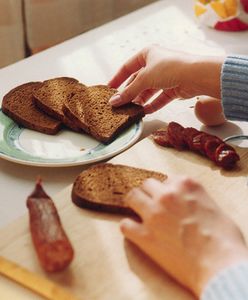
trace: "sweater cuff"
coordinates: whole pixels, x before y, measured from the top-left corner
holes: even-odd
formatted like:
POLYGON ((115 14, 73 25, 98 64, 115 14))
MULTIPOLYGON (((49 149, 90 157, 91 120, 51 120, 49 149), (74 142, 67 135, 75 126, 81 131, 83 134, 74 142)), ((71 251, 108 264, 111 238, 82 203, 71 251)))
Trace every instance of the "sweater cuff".
POLYGON ((204 290, 202 295, 200 299, 203 300, 244 300, 248 299, 248 261, 240 263, 231 266, 225 269, 220 272, 210 280, 204 290))
POLYGON ((240 56, 227 56, 222 68, 221 86, 222 100, 223 110, 225 115, 227 119, 232 120, 239 120, 248 121, 248 60, 248 56, 240 56))

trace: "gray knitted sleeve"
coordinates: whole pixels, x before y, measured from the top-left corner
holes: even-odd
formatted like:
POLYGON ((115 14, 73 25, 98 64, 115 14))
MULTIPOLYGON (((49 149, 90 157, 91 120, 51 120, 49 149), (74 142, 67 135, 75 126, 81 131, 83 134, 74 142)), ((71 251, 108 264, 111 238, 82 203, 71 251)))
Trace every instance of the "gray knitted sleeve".
POLYGON ((225 269, 211 279, 204 290, 200 300, 248 300, 248 262, 244 262, 229 267, 225 269))
POLYGON ((221 85, 222 99, 222 103, 224 111, 226 118, 232 120, 239 120, 248 121, 248 56, 240 56, 228 56, 225 61, 222 68, 221 85))

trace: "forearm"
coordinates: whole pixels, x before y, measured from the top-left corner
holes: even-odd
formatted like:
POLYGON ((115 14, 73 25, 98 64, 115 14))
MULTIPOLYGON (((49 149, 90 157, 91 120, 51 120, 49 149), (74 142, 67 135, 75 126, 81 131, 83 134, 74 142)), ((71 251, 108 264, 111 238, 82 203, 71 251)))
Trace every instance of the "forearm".
POLYGON ((234 120, 241 120, 248 121, 248 56, 228 56, 225 61, 223 65, 222 70, 221 82, 222 102, 224 113, 227 119, 234 120))
POLYGON ((192 86, 194 96, 205 95, 210 96, 214 98, 221 98, 221 71, 224 60, 224 57, 213 57, 199 56, 195 56, 192 61, 188 64, 188 67, 184 76, 187 84, 192 86))
POLYGON ((248 299, 248 287, 247 283, 248 273, 248 261, 237 264, 235 264, 225 269, 224 269, 213 277, 206 286, 200 298, 202 300, 243 300, 248 299))
MULTIPOLYGON (((207 289, 208 285, 213 286, 209 283, 215 282, 215 278, 219 278, 219 274, 222 274, 225 270, 230 269, 234 266, 239 265, 245 263, 247 264, 247 272, 248 270, 248 251, 246 246, 242 240, 235 240, 229 241, 224 238, 227 234, 228 228, 226 228, 226 233, 224 228, 219 232, 217 237, 213 233, 211 237, 214 243, 214 247, 206 248, 206 252, 203 256, 199 258, 199 273, 197 277, 195 289, 196 295, 203 295, 207 289), (220 236, 222 232, 223 236, 220 236)), ((219 226, 228 226, 224 225, 225 221, 224 220, 219 222, 219 226)), ((235 234, 237 238, 240 234, 238 231, 235 234)), ((212 299, 222 299, 222 297, 212 299)), ((236 231, 238 229, 232 228, 236 231)), ((204 300, 209 298, 203 298, 204 300)), ((233 300, 237 300, 234 297, 233 300)), ((215 291, 218 292, 220 293, 220 291, 215 291)), ((242 300, 243 298, 239 299, 242 300)), ((231 230, 231 228, 228 229, 231 230)))

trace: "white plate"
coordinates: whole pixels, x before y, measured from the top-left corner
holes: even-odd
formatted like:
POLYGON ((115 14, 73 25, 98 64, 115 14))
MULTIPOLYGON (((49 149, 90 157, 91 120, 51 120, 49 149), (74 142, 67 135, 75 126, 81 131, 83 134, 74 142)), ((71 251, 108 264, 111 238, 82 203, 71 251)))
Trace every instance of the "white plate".
POLYGON ((66 130, 62 130, 55 136, 43 134, 41 133, 20 127, 13 121, 0 111, 0 157, 7 160, 18 163, 28 165, 50 167, 59 167, 80 165, 92 163, 107 159, 123 151, 135 143, 142 133, 143 123, 142 121, 136 123, 130 127, 115 139, 112 143, 105 145, 85 134, 81 134, 66 130))

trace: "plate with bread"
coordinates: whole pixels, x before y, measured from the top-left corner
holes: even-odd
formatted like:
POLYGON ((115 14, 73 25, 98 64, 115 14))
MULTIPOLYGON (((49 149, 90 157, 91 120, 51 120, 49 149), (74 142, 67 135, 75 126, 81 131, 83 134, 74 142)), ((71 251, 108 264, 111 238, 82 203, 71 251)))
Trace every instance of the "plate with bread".
POLYGON ((144 112, 142 107, 132 103, 118 108, 113 108, 108 102, 109 98, 118 91, 105 85, 86 86, 73 78, 65 77, 61 77, 39 82, 28 82, 17 87, 8 92, 3 98, 0 113, 0 157, 18 163, 28 165, 54 167, 60 167, 87 164, 107 159, 125 150, 137 141, 142 133, 144 112))

